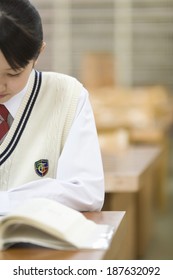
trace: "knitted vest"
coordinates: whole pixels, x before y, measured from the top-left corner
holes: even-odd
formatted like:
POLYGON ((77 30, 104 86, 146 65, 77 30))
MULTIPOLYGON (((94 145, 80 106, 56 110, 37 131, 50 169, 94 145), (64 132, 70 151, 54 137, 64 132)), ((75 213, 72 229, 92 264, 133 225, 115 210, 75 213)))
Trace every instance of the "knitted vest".
POLYGON ((48 177, 51 178, 55 178, 57 168, 58 160, 70 128, 74 118, 79 96, 83 86, 75 79, 66 75, 48 72, 39 73, 39 72, 33 71, 30 76, 28 89, 6 138, 0 146, 0 190, 3 191, 26 183, 35 180, 48 177))

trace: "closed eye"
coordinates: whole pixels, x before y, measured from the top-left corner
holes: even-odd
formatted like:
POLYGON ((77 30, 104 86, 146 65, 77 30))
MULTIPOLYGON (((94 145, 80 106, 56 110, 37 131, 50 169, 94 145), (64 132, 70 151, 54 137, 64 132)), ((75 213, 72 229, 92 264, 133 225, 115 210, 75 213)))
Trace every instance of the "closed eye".
POLYGON ((10 77, 16 77, 20 76, 20 75, 22 72, 18 73, 16 73, 14 74, 8 73, 7 75, 10 77))

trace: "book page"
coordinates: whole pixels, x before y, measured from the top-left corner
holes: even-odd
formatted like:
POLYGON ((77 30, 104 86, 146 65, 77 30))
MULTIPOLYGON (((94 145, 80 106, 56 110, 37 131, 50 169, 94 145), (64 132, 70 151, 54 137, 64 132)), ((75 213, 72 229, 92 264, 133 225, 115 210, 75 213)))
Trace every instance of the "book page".
POLYGON ((8 227, 8 229, 5 234, 4 244, 2 249, 6 249, 14 244, 19 243, 24 243, 28 246, 29 244, 33 244, 39 246, 41 246, 54 249, 64 249, 62 250, 69 249, 74 249, 75 247, 67 242, 52 236, 46 233, 45 232, 31 226, 25 225, 21 224, 23 225, 12 225, 8 227))
MULTIPOLYGON (((33 244, 39 246, 55 249, 62 250, 76 250, 77 248, 72 244, 48 234, 40 230, 27 225, 11 225, 8 229, 8 231, 6 231, 5 238, 3 245, 0 249, 3 250, 7 249, 13 245, 13 244, 20 243, 24 243, 27 247, 30 245, 32 246, 33 244)), ((106 249, 108 246, 112 236, 113 231, 112 230, 110 226, 106 225, 98 225, 97 229, 95 230, 91 236, 87 239, 85 243, 81 244, 81 245, 78 249, 106 249)))
MULTIPOLYGON (((26 203, 15 210, 10 214, 3 218, 1 222, 3 224, 9 225, 16 224, 27 224, 37 228, 51 234, 56 237, 63 239, 68 242, 79 248, 85 247, 86 241, 93 233, 97 229, 98 225, 92 221, 87 219, 79 212, 63 205, 57 202, 47 199, 39 198, 41 199, 34 199, 30 200, 26 203)), ((5 236, 5 232, 3 235, 5 236)))

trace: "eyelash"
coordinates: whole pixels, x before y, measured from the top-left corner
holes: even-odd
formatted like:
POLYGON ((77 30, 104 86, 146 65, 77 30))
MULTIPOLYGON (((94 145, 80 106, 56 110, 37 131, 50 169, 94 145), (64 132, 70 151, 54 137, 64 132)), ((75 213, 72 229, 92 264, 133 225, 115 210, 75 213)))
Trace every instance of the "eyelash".
POLYGON ((17 77, 22 73, 18 73, 16 74, 6 74, 10 77, 17 77))

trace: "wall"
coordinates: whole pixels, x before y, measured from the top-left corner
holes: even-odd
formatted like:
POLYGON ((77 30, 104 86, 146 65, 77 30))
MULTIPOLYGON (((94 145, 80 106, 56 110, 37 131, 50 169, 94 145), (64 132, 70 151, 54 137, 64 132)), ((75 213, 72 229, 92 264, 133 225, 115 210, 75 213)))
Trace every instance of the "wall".
POLYGON ((31 0, 38 7, 43 19, 45 35, 45 39, 47 43, 47 51, 42 55, 42 59, 39 63, 40 68, 53 70, 73 75, 80 79, 82 63, 83 59, 87 53, 94 52, 108 52, 112 55, 114 62, 114 72, 116 84, 126 86, 134 86, 158 84, 164 85, 172 89, 173 87, 173 22, 173 0, 74 0, 31 0))

